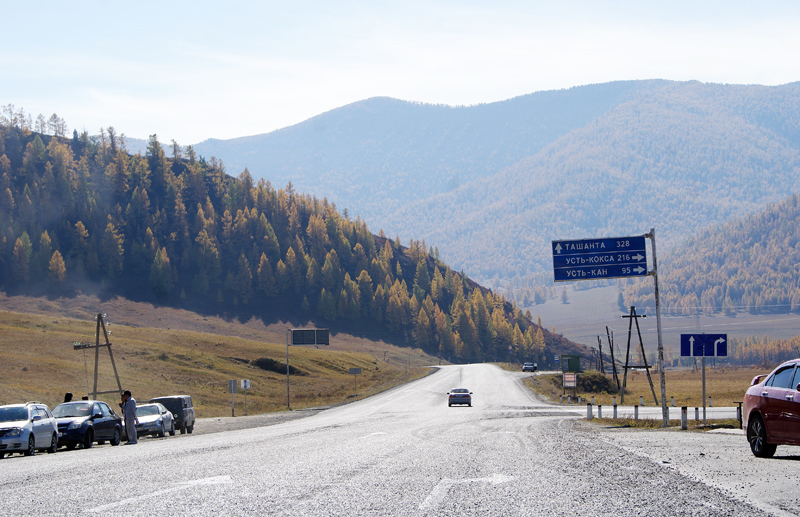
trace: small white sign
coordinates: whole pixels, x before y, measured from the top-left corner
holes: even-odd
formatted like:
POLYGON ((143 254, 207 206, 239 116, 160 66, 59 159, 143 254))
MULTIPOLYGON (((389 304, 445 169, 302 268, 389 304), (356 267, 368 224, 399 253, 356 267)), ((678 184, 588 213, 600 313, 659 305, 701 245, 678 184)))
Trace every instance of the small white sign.
POLYGON ((249 389, 250 387, 250 380, 243 380, 245 379, 241 380, 241 389, 249 389))

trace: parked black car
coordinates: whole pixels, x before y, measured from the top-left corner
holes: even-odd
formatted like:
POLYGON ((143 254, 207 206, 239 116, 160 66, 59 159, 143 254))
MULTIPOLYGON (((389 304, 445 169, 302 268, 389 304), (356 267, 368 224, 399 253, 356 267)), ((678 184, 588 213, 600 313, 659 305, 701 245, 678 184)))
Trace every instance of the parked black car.
POLYGON ((179 429, 181 434, 192 433, 195 422, 195 413, 191 396, 187 395, 176 395, 154 398, 149 400, 150 403, 159 403, 163 405, 172 412, 174 420, 175 427, 179 429))
POLYGON ((69 449, 73 449, 80 444, 86 449, 91 448, 94 443, 102 444, 108 441, 114 446, 119 445, 122 434, 122 419, 105 402, 89 400, 63 403, 55 407, 52 412, 57 421, 59 433, 58 446, 65 446, 69 449))

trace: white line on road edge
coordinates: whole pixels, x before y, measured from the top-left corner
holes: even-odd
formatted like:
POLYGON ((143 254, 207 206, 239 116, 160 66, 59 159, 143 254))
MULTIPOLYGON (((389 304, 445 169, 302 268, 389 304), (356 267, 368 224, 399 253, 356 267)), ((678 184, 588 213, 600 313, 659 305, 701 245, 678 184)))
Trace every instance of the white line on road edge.
POLYGON ((221 476, 217 476, 188 481, 180 483, 170 488, 126 499, 112 503, 100 506, 87 510, 88 512, 97 513, 101 513, 119 506, 122 506, 134 502, 162 495, 168 493, 189 488, 195 486, 206 485, 225 484, 232 483, 232 479, 228 474, 221 476))
POLYGON ((477 483, 490 483, 494 485, 505 483, 514 480, 514 476, 507 476, 500 474, 494 474, 490 477, 486 478, 479 478, 456 480, 444 478, 434 488, 419 508, 422 511, 429 511, 439 507, 446 496, 451 487, 458 484, 477 483))

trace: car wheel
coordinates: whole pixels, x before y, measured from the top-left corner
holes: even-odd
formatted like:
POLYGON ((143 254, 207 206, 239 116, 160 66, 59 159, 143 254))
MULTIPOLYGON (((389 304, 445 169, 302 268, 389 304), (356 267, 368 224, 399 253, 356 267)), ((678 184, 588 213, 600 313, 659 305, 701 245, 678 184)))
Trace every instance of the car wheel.
POLYGON ((175 421, 171 422, 171 427, 169 432, 170 436, 174 436, 175 434, 175 429, 174 422, 175 421))
POLYGON ((26 456, 33 456, 35 453, 35 442, 32 433, 29 437, 27 449, 22 453, 26 456))
POLYGON ((56 453, 58 448, 58 437, 56 433, 54 433, 52 437, 51 444, 50 448, 46 450, 49 453, 56 453))
POLYGON ((121 440, 121 431, 119 427, 115 427, 114 436, 110 443, 113 446, 117 446, 120 444, 121 440))
POLYGON ((184 423, 182 423, 180 429, 180 434, 185 434, 186 432, 186 428, 184 423))
POLYGON ((767 458, 772 457, 776 450, 776 445, 767 443, 766 429, 763 421, 760 416, 755 415, 750 418, 747 432, 747 436, 752 452, 756 457, 767 458))
POLYGON ((468 407, 471 407, 472 406, 470 402, 468 405, 468 407))
POLYGON ((162 437, 162 439, 165 435, 165 433, 163 421, 161 421, 159 430, 157 434, 158 437, 162 437))
POLYGON ((91 429, 87 429, 83 439, 82 445, 84 449, 88 449, 92 447, 93 445, 93 434, 91 429))
POLYGON ((193 424, 187 427, 187 431, 190 435, 193 431, 194 423, 191 423, 193 424))
POLYGON ((4 452, 0 452, 0 459, 3 459, 5 455, 5 453, 4 452))

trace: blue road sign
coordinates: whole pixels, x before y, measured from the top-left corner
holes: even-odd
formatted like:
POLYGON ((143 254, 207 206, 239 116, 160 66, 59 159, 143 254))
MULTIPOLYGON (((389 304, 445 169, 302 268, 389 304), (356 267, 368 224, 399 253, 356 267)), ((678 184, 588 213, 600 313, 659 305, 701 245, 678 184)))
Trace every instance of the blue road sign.
POLYGON ((645 237, 641 235, 624 237, 592 239, 552 241, 552 247, 555 281, 589 280, 594 279, 646 276, 648 272, 647 267, 645 237))
POLYGON ((710 357, 727 357, 727 334, 681 334, 681 356, 710 357))

